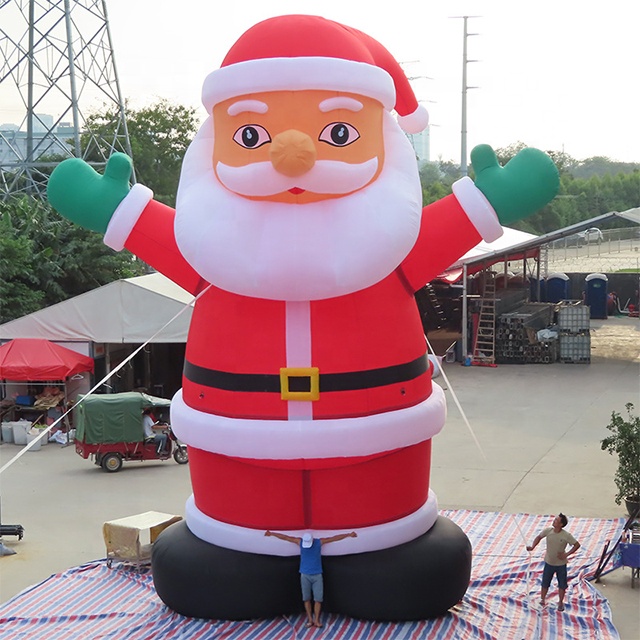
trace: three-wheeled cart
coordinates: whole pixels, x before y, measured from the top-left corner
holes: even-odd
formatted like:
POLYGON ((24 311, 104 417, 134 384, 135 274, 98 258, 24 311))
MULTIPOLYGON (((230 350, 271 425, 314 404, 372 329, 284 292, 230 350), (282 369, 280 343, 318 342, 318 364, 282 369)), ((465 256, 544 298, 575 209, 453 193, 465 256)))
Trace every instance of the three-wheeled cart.
POLYGON ((178 464, 188 463, 188 451, 185 445, 178 442, 171 429, 168 419, 170 400, 159 398, 138 392, 127 392, 115 394, 94 395, 82 397, 76 408, 76 435, 75 442, 76 452, 85 459, 92 457, 97 465, 107 472, 118 472, 122 467, 124 461, 165 460, 173 457, 178 464), (159 452, 155 443, 145 441, 141 412, 145 409, 153 409, 160 417, 159 426, 167 435, 166 446, 159 452))

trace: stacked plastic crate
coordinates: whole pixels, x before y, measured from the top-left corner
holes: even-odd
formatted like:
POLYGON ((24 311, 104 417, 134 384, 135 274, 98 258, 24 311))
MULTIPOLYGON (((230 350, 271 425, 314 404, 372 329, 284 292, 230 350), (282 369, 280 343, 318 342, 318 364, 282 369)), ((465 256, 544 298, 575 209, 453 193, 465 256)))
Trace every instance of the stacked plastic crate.
POLYGON ((579 302, 563 302, 558 309, 558 322, 560 355, 559 360, 565 363, 590 363, 591 348, 590 337, 590 307, 579 302))

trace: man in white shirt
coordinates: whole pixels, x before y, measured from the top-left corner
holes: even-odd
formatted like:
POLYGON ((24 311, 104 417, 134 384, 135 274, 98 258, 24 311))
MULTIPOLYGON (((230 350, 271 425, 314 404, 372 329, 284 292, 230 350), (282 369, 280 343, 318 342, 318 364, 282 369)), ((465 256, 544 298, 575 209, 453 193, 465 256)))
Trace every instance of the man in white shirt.
POLYGON ((564 611, 564 598, 567 586, 567 559, 579 549, 581 545, 569 532, 564 530, 568 520, 564 514, 560 513, 553 519, 552 527, 545 528, 534 540, 532 545, 526 547, 527 551, 532 551, 544 537, 547 545, 544 561, 544 567, 541 592, 541 605, 544 606, 547 593, 554 573, 557 577, 559 590, 558 611, 564 611), (568 544, 572 545, 569 551, 565 551, 568 544))
POLYGON ((151 415, 150 409, 144 409, 142 423, 144 432, 145 442, 149 442, 152 441, 156 446, 156 450, 159 455, 165 448, 167 440, 167 435, 164 433, 158 433, 154 431, 153 426, 155 422, 151 415))

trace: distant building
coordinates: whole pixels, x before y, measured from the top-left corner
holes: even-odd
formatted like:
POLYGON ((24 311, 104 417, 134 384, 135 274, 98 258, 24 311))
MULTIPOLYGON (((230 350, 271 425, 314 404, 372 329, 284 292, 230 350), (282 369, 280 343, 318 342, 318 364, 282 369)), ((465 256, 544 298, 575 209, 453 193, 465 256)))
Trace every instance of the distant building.
MULTIPOLYGON (((30 160, 35 161, 45 156, 68 156, 70 151, 73 147, 73 142, 75 135, 75 129, 71 123, 61 123, 54 129, 52 116, 44 114, 39 114, 34 117, 32 141, 33 156, 30 160)), ((28 133, 13 123, 0 124, 0 165, 8 167, 15 163, 20 164, 27 160, 28 148, 28 133)))
POLYGON ((419 164, 422 164, 430 161, 430 128, 429 127, 417 134, 407 134, 414 150, 419 164))

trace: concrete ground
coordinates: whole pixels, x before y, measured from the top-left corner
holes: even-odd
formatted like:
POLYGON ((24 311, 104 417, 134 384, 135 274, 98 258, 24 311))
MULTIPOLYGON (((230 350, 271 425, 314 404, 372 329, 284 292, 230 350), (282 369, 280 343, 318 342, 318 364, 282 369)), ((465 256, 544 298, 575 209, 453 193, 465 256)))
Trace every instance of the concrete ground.
MULTIPOLYGON (((569 515, 599 518, 625 517, 625 509, 614 503, 616 459, 600 450, 599 442, 608 433, 605 428, 612 411, 624 412, 624 404, 632 401, 640 411, 640 320, 624 317, 592 322, 592 364, 506 365, 490 368, 444 364, 449 383, 437 378, 448 394, 449 412, 446 428, 434 440, 432 483, 441 507, 542 515, 541 527, 548 524, 548 515, 563 511, 569 515), (482 450, 481 454, 453 401, 452 390, 457 395, 482 450)), ((185 498, 191 493, 188 467, 172 462, 126 463, 123 471, 108 475, 70 448, 50 443, 35 452, 27 452, 0 477, 2 523, 23 524, 26 533, 22 541, 6 536, 2 542, 18 553, 0 558, 0 602, 7 600, 25 588, 67 568, 106 556, 101 530, 105 521, 150 510, 183 514, 185 498)), ((630 569, 622 568, 604 576, 597 587, 608 598, 621 640, 637 640, 640 636, 640 589, 631 590, 630 569)), ((0 445, 0 467, 21 450, 15 444, 0 445)))

